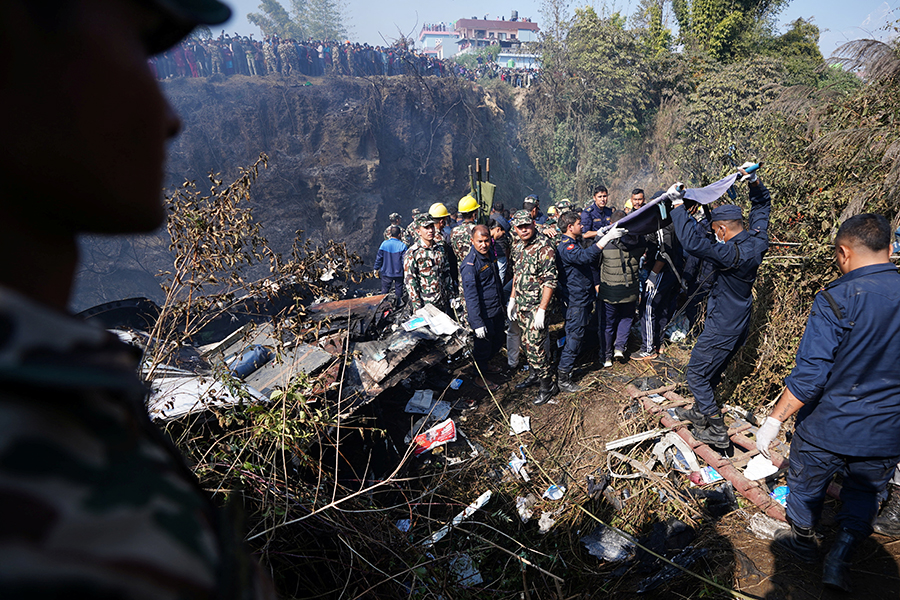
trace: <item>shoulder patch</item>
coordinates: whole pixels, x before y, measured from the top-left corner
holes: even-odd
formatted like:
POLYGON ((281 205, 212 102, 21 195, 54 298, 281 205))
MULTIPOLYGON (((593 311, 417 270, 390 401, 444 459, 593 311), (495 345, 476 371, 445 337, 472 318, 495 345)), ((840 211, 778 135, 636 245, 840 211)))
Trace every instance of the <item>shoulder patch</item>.
POLYGON ((567 250, 571 250, 575 248, 575 245, 571 243, 566 247, 567 250))

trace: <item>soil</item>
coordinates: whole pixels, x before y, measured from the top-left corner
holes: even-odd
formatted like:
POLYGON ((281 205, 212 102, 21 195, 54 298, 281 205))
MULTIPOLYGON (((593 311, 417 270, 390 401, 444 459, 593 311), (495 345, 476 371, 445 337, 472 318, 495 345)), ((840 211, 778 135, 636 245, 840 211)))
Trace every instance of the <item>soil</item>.
MULTIPOLYGON (((858 549, 851 568, 854 593, 848 596, 822 586, 820 566, 807 566, 771 550, 769 541, 758 538, 748 530, 749 518, 758 511, 752 503, 738 496, 738 506, 715 518, 702 502, 660 501, 660 486, 642 479, 613 479, 611 486, 630 495, 619 513, 602 497, 591 500, 587 495, 586 476, 608 470, 605 442, 657 427, 657 420, 633 404, 624 388, 630 383, 644 390, 675 383, 680 394, 687 396, 682 373, 691 353, 688 347, 672 345, 654 361, 629 360, 601 370, 594 362, 586 362, 574 378, 583 390, 577 394, 559 394, 550 405, 533 406, 536 389, 516 390, 513 385, 526 377, 519 371, 492 396, 473 384, 471 371, 449 371, 427 382, 430 386, 446 385, 453 376, 462 376, 466 383, 457 391, 447 388, 443 397, 461 409, 474 401, 478 404, 453 415, 460 429, 482 451, 455 497, 471 500, 486 488, 496 491, 482 518, 489 524, 500 527, 530 551, 520 553, 563 580, 559 587, 547 576, 527 567, 527 586, 532 598, 554 598, 635 597, 641 584, 660 569, 660 563, 639 558, 625 563, 604 563, 588 554, 580 540, 597 525, 581 508, 641 539, 657 524, 677 517, 695 528, 694 547, 705 550, 705 555, 688 567, 693 573, 750 597, 773 599, 863 598, 900 598, 899 543, 875 534, 858 549), (515 513, 515 498, 531 493, 539 497, 551 482, 569 488, 563 501, 539 500, 531 520, 523 525, 515 513), (519 443, 527 447, 531 480, 528 484, 485 465, 504 466, 519 443), (516 437, 509 435, 507 421, 511 412, 530 416, 532 431, 516 437), (538 534, 536 522, 543 512, 552 513, 556 524, 547 535, 538 534)), ((731 597, 728 593, 689 575, 679 574, 641 597, 731 597)), ((821 547, 827 551, 835 531, 834 512, 838 502, 829 498, 820 528, 821 547)), ((470 448, 461 440, 424 462, 433 467, 450 457, 465 457, 470 448)), ((686 477, 656 466, 654 470, 668 479, 672 489, 688 495, 690 487, 686 477)), ((650 454, 651 441, 618 451, 645 462, 650 454)), ((407 396, 400 393, 395 401, 385 400, 382 405, 385 414, 401 414, 407 396)), ((403 419, 390 428, 391 438, 402 437, 409 425, 403 419)), ((629 466, 614 461, 608 464, 618 475, 631 472, 629 466)), ((502 565, 497 572, 516 570, 516 560, 502 565)), ((465 549, 463 541, 456 539, 453 549, 465 549)), ((422 460, 411 468, 427 471, 422 460)), ((492 569, 482 564, 486 582, 492 569)), ((497 357, 496 366, 502 366, 506 357, 497 357)), ((468 591, 481 598, 477 586, 468 591)), ((423 383, 411 381, 410 391, 423 383)), ((496 579, 483 592, 498 584, 496 579)))

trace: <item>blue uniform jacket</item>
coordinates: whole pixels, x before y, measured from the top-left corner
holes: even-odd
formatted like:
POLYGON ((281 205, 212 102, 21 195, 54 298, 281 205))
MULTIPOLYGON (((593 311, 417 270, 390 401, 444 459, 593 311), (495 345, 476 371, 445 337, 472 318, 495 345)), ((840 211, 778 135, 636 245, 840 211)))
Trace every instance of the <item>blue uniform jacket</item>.
POLYGON ((771 197, 767 189, 761 183, 750 187, 751 209, 747 229, 733 237, 725 245, 709 239, 705 230, 682 206, 675 207, 671 213, 677 237, 686 253, 709 262, 718 273, 709 294, 705 331, 728 336, 741 334, 749 328, 752 299, 752 287, 763 257, 768 248, 768 236, 767 231, 771 206, 771 197))
POLYGON ((607 206, 602 208, 597 207, 594 203, 588 208, 581 212, 581 224, 584 232, 593 231, 597 231, 610 224, 613 211, 611 207, 607 206))
POLYGON ((816 296, 797 352, 796 365, 785 381, 786 386, 804 405, 798 413, 796 431, 806 442, 835 453, 854 456, 887 457, 900 455, 900 369, 897 364, 900 353, 900 275, 893 264, 885 263, 855 269, 829 285, 816 296), (835 307, 830 306, 825 291, 834 300, 835 307))
POLYGON ((382 242, 377 253, 374 269, 380 271, 383 277, 400 278, 404 277, 403 261, 407 246, 401 240, 394 238, 390 238, 382 242))
POLYGON ((502 288, 496 259, 492 252, 482 255, 472 247, 463 262, 460 270, 460 274, 466 306, 467 318, 472 329, 486 327, 486 320, 493 318, 501 314, 504 309, 502 302, 502 288))
POLYGON ((562 240, 557 249, 557 267, 559 282, 557 289, 566 293, 564 300, 568 306, 586 306, 594 296, 594 281, 591 267, 597 263, 602 252, 595 243, 586 248, 582 248, 579 242, 567 235, 563 235, 562 240))

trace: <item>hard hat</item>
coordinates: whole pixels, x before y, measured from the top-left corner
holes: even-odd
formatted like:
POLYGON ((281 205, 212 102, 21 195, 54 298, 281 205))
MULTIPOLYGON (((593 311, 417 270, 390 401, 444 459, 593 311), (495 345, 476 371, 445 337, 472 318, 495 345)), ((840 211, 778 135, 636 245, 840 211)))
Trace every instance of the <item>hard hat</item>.
POLYGON ((431 205, 429 209, 429 215, 433 218, 441 218, 448 217, 449 213, 443 203, 438 202, 431 205))
POLYGON ((558 212, 556 207, 554 206, 550 206, 547 210, 547 214, 550 215, 556 215, 557 213, 558 212))
POLYGON ((457 209, 460 213, 467 213, 475 211, 478 209, 478 203, 476 199, 470 195, 466 195, 459 201, 457 209))

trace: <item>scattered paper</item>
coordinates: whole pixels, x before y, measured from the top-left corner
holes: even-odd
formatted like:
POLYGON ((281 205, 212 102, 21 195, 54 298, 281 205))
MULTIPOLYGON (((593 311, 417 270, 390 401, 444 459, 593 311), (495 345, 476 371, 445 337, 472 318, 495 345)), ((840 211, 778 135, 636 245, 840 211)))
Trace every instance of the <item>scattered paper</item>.
POLYGON ((417 390, 405 407, 405 412, 413 414, 425 414, 430 415, 432 419, 438 421, 446 419, 449 415, 451 408, 450 402, 440 400, 437 401, 433 400, 433 390, 417 390))
POLYGON ((546 499, 554 500, 560 500, 564 495, 566 491, 566 487, 564 486, 552 485, 543 493, 542 497, 546 499))
POLYGON ((539 527, 539 533, 544 534, 548 533, 552 527, 555 523, 555 519, 551 518, 550 513, 545 512, 541 516, 538 523, 539 527))
POLYGON ((530 478, 525 467, 527 460, 524 454, 524 446, 519 446, 519 456, 514 451, 511 455, 511 458, 508 464, 511 470, 522 478, 526 482, 530 481, 530 478))
POLYGON ((509 435, 515 435, 530 431, 530 416, 524 416, 516 414, 512 414, 510 417, 510 424, 511 430, 509 435))
POLYGON ((414 451, 414 456, 418 456, 423 453, 430 450, 456 440, 456 429, 455 424, 452 419, 447 419, 415 437, 413 443, 416 447, 414 451))
POLYGON ((450 528, 459 524, 464 520, 472 516, 478 510, 484 506, 491 498, 492 492, 488 490, 480 496, 463 511, 456 515, 451 522, 443 527, 423 542, 423 546, 430 547, 445 537, 449 532, 450 528))
POLYGON ((516 509, 523 523, 527 523, 531 518, 533 514, 532 508, 537 501, 537 500, 531 493, 526 497, 516 497, 516 509))
POLYGON ((744 471, 744 476, 750 480, 758 480, 763 479, 779 471, 777 467, 771 461, 760 454, 753 457, 748 463, 744 471))

